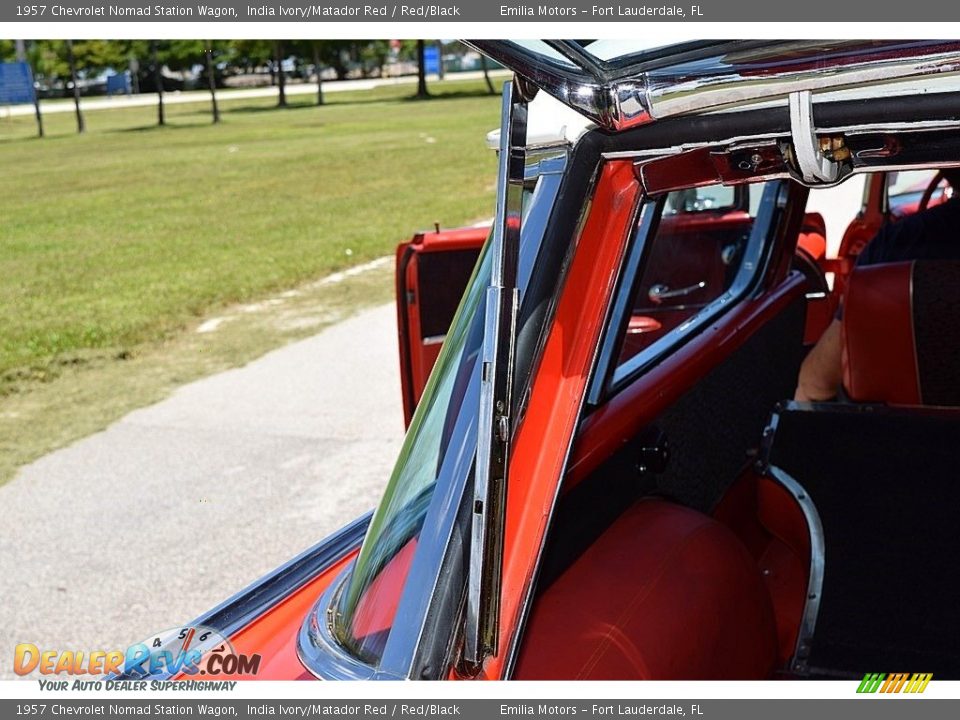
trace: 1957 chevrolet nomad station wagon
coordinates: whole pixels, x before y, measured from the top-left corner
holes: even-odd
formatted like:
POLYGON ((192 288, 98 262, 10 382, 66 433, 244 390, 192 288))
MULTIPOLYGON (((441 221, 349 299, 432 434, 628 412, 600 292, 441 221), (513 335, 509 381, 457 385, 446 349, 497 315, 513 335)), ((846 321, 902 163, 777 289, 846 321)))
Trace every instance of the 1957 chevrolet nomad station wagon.
POLYGON ((398 250, 398 310, 407 436, 380 506, 196 621, 221 631, 236 652, 261 654, 258 678, 519 679, 730 679, 855 677, 869 670, 905 668, 960 678, 960 575, 957 571, 960 437, 960 265, 950 262, 909 262, 855 269, 854 256, 884 223, 946 199, 938 168, 960 165, 960 41, 700 42, 642 51, 626 42, 477 42, 473 45, 516 72, 503 97, 496 220, 490 228, 421 233, 398 250), (844 327, 844 400, 830 403, 793 403, 799 366, 812 343, 839 314, 844 327), (831 238, 809 200, 825 188, 863 181, 863 204, 842 234, 831 238))

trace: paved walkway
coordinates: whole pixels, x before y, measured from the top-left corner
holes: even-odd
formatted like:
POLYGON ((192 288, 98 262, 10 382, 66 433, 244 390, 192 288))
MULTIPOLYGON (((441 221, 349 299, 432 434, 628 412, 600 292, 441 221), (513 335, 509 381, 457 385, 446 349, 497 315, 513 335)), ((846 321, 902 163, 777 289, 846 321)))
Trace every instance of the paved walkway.
POLYGON ((28 641, 45 648, 94 650, 121 647, 192 618, 378 503, 402 439, 403 430, 396 353, 396 324, 393 304, 367 310, 306 340, 281 348, 246 366, 186 385, 164 402, 131 413, 110 428, 29 465, 0 492, 0 677, 11 677, 14 644, 28 641))

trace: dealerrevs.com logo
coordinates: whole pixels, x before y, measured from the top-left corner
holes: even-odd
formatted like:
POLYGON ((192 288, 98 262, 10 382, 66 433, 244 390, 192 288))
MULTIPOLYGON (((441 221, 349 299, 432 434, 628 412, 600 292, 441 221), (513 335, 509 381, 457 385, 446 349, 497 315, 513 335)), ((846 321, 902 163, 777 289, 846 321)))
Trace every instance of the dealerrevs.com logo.
POLYGON ((22 676, 33 674, 65 676, 85 676, 90 679, 119 678, 125 680, 164 679, 176 676, 198 677, 257 676, 261 659, 259 654, 238 653, 227 639, 215 629, 199 625, 174 628, 159 633, 143 642, 132 645, 125 650, 116 649, 110 650, 96 649, 91 651, 42 649, 31 643, 19 643, 14 650, 14 671, 22 676))
POLYGON ((932 673, 866 673, 857 689, 856 693, 881 693, 885 694, 902 693, 914 694, 923 693, 932 678, 932 673))

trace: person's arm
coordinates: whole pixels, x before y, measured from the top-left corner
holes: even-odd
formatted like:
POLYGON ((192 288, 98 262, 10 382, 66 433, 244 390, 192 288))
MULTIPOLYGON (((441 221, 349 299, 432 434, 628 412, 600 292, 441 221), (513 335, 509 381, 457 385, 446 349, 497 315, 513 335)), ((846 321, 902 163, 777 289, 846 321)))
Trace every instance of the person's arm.
POLYGON ((816 344, 803 361, 798 378, 798 386, 795 393, 795 401, 820 401, 831 400, 837 395, 842 379, 842 359, 841 326, 840 320, 834 319, 816 344))

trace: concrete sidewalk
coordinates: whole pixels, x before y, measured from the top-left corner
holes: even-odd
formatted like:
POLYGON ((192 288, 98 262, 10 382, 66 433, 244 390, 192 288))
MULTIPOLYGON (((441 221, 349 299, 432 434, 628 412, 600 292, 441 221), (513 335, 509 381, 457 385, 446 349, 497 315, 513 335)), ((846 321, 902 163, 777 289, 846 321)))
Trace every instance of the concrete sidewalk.
POLYGON ((48 649, 114 649, 189 620, 378 503, 403 437, 393 304, 363 312, 308 339, 281 348, 248 365, 186 385, 164 402, 133 412, 103 432, 47 456, 25 468, 0 493, 0 677, 11 678, 14 644, 27 641, 48 649))

